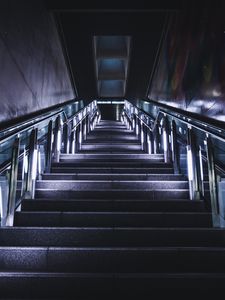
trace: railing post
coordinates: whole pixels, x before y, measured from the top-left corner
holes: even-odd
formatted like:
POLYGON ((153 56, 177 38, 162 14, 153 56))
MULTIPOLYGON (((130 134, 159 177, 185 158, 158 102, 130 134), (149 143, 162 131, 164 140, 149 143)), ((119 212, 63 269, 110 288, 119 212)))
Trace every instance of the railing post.
POLYGON ((61 149, 62 133, 61 123, 61 119, 60 114, 56 119, 55 123, 54 134, 54 141, 53 146, 54 156, 54 160, 55 162, 59 162, 60 155, 61 149))
POLYGON ((142 124, 143 136, 143 149, 145 153, 148 153, 148 146, 147 131, 148 129, 144 123, 142 124))
POLYGON ((208 164, 209 185, 210 194, 211 206, 211 207, 213 218, 213 223, 214 227, 220 226, 219 208, 218 197, 217 184, 215 166, 215 161, 214 156, 213 145, 210 136, 207 136, 206 141, 207 160, 208 164))
POLYGON ((65 122, 64 125, 62 132, 63 130, 63 143, 64 147, 63 152, 65 153, 69 153, 69 127, 67 122, 65 122))
POLYGON ((148 144, 147 148, 148 146, 147 150, 148 154, 153 154, 154 152, 154 142, 152 130, 151 132, 150 129, 148 129, 147 134, 147 144, 148 144))
POLYGON ((48 174, 50 172, 51 166, 52 155, 53 139, 53 124, 52 120, 50 120, 48 126, 47 142, 46 157, 46 165, 45 170, 48 174))
POLYGON ((75 152, 75 129, 71 131, 70 136, 70 146, 69 153, 74 154, 75 152))
POLYGON ((89 134, 91 130, 90 127, 90 114, 88 114, 87 117, 87 133, 89 134))
POLYGON ((132 130, 135 131, 136 122, 135 119, 135 114, 132 114, 132 130))
POLYGON ((135 121, 136 125, 135 132, 138 139, 139 139, 139 119, 137 115, 136 116, 136 123, 135 121))
POLYGON ((35 189, 35 185, 37 173, 37 166, 38 154, 37 135, 37 128, 32 130, 30 137, 28 164, 27 183, 26 185, 25 198, 28 199, 34 199, 35 189))
POLYGON ((144 121, 140 120, 140 135, 141 145, 141 149, 144 150, 144 127, 143 122, 144 121))
POLYGON ((87 138, 88 128, 88 115, 86 115, 84 121, 84 140, 88 139, 87 138))
POLYGON ((154 129, 154 134, 153 132, 154 136, 154 154, 158 154, 159 152, 159 126, 157 122, 154 129))
POLYGON ((200 183, 199 174, 197 166, 198 161, 197 158, 197 153, 195 137, 193 131, 191 127, 189 127, 188 130, 187 150, 187 157, 188 177, 189 181, 190 199, 193 200, 199 200, 200 198, 200 189, 199 185, 200 183))
POLYGON ((179 155, 179 146, 177 141, 177 137, 176 124, 174 120, 172 120, 171 127, 171 138, 172 154, 172 158, 174 170, 174 174, 180 174, 180 170, 179 155))
POLYGON ((18 138, 16 138, 15 143, 14 141, 12 152, 11 167, 9 183, 8 205, 7 210, 6 225, 9 226, 13 226, 16 201, 17 180, 18 172, 19 153, 20 143, 20 139, 18 138))
POLYGON ((163 120, 163 143, 164 159, 165 163, 167 163, 171 162, 171 153, 169 139, 169 122, 167 117, 165 116, 163 120))
POLYGON ((81 151, 83 138, 82 133, 83 131, 82 120, 79 125, 79 151, 80 149, 81 151))

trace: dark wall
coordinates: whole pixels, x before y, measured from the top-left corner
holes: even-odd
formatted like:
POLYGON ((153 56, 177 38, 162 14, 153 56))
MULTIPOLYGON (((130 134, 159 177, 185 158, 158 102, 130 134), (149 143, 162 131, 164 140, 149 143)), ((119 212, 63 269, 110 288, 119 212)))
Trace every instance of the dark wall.
POLYGON ((55 24, 53 18, 46 8, 42 1, 16 0, 0 1, 0 108, 0 122, 5 121, 58 104, 71 99, 75 98, 64 58, 55 24))
MULTIPOLYGON (((58 14, 59 21, 61 22, 70 59, 71 65, 76 83, 79 96, 83 98, 98 97, 94 58, 93 43, 93 36, 97 35, 120 35, 131 36, 131 46, 128 70, 128 76, 126 92, 126 97, 145 97, 151 72, 166 16, 165 11, 150 11, 146 10, 138 11, 119 11, 119 12, 95 10, 91 11, 85 11, 64 11, 58 14)), ((105 6, 116 4, 112 1, 104 1, 105 6)), ((73 5, 76 5, 76 0, 73 5)))
POLYGON ((177 107, 220 120, 225 121, 225 22, 225 6, 222 1, 216 4, 211 2, 204 2, 204 6, 187 6, 179 13, 172 17, 169 24, 167 37, 162 48, 159 61, 149 95, 151 99, 173 106, 177 107))
POLYGON ((98 104, 98 106, 101 112, 101 119, 106 120, 115 120, 119 121, 120 120, 120 116, 122 109, 125 106, 122 104, 98 104))

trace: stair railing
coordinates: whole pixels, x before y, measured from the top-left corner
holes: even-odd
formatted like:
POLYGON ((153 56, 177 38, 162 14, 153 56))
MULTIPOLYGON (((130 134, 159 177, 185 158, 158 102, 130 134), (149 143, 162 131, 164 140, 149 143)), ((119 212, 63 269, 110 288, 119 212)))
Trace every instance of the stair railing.
POLYGON ((187 114, 176 113, 172 109, 159 107, 154 104, 158 111, 155 118, 153 117, 154 113, 153 111, 146 112, 126 100, 123 111, 123 121, 127 124, 132 124, 132 128, 140 139, 140 131, 142 134, 141 142, 148 144, 148 147, 143 146, 143 149, 154 149, 145 151, 148 153, 162 153, 164 156, 164 162, 173 164, 175 174, 183 174, 187 176, 189 183, 190 200, 195 200, 204 199, 207 206, 211 209, 213 216, 213 223, 215 227, 224 227, 225 208, 225 190, 219 200, 218 193, 218 186, 221 181, 221 178, 225 177, 225 132, 224 128, 217 127, 206 122, 200 121, 188 116, 187 114))
MULTIPOLYGON (((36 180, 41 178, 41 174, 50 172, 52 162, 59 162, 61 152, 68 153, 74 153, 81 148, 82 141, 86 139, 87 132, 94 129, 94 128, 101 118, 100 112, 97 106, 97 101, 95 100, 83 108, 77 110, 73 107, 69 109, 65 106, 53 113, 49 112, 49 117, 45 116, 44 119, 41 115, 35 122, 28 122, 26 127, 23 122, 20 131, 19 126, 15 125, 18 128, 12 128, 11 133, 7 129, 0 139, 0 158, 5 158, 0 166, 0 206, 1 226, 13 226, 14 216, 15 210, 20 210, 21 203, 22 199, 35 199, 35 188, 36 180), (75 112, 68 115, 67 110, 71 110, 75 112), (11 152, 11 159, 8 153, 11 152), (75 140, 72 139, 76 136, 75 140)), ((74 106, 70 102, 69 106, 74 106)))

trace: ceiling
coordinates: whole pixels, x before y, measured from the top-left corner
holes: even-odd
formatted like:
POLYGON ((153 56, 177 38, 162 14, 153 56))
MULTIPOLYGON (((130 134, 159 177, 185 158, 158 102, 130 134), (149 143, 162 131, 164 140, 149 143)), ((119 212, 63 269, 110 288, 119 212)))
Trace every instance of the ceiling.
POLYGON ((129 8, 114 0, 108 8, 100 3, 92 2, 85 9, 85 1, 55 1, 47 0, 47 7, 54 12, 58 24, 62 39, 62 43, 68 60, 71 73, 79 98, 116 98, 123 97, 134 98, 145 97, 147 93, 148 88, 154 68, 162 35, 165 30, 165 26, 169 15, 176 13, 181 7, 181 1, 170 1, 166 4, 161 1, 148 1, 148 8, 145 2, 139 1, 130 5, 129 8), (127 51, 119 53, 116 48, 120 47, 125 42, 127 51), (107 56, 103 49, 105 46, 111 54, 107 56), (101 50, 98 45, 103 45, 101 50), (120 45, 116 44, 120 39, 120 45), (103 54, 99 56, 97 52, 103 54))

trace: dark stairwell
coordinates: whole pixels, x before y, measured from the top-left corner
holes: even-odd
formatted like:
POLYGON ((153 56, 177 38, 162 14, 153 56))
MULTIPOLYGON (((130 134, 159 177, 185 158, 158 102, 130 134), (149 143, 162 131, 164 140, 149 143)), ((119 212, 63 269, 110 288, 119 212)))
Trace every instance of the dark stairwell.
POLYGON ((122 115, 121 121, 101 120, 99 112, 92 118, 84 118, 82 126, 75 130, 73 154, 62 154, 51 162, 50 172, 43 173, 41 180, 36 180, 35 198, 22 200, 21 208, 15 212, 14 227, 0 227, 0 261, 1 271, 0 275, 1 297, 21 299, 90 299, 108 298, 117 299, 121 296, 125 299, 133 298, 144 299, 151 295, 160 296, 166 292, 174 296, 179 294, 179 289, 188 294, 191 290, 199 291, 206 292, 206 285, 216 289, 221 288, 225 280, 224 270, 225 240, 224 229, 212 227, 212 213, 207 209, 204 200, 189 201, 189 186, 187 176, 175 174, 172 162, 165 163, 164 154, 150 154, 143 150, 145 148, 140 138, 131 128, 128 118, 122 115))

